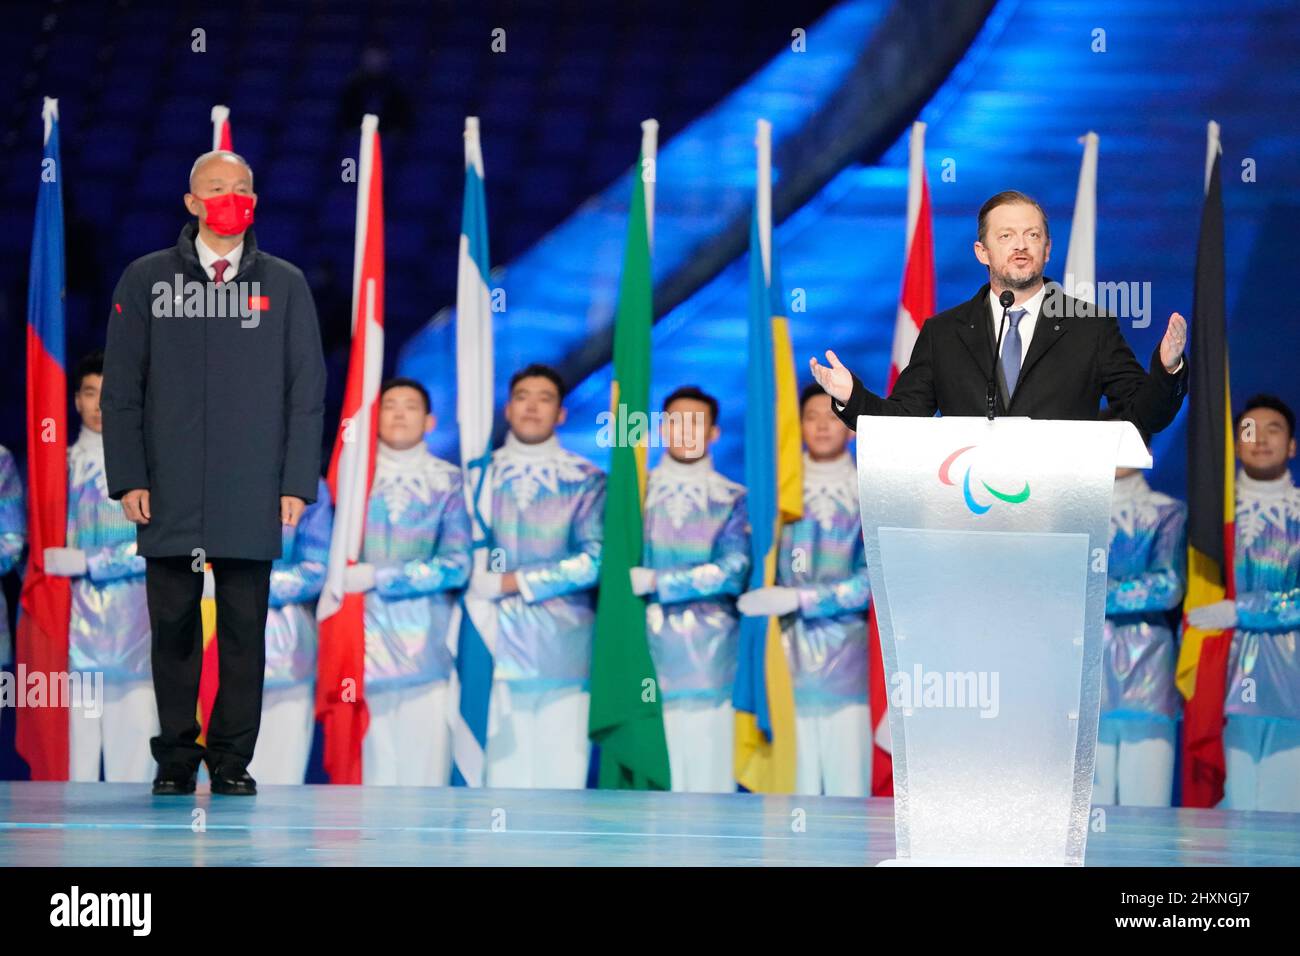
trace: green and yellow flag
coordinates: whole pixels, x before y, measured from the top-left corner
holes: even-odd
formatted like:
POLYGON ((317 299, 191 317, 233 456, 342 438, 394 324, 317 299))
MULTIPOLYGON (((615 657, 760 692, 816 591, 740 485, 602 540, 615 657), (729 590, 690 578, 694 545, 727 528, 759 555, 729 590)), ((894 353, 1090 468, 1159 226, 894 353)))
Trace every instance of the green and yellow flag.
POLYGON ((604 533, 592 660, 589 736, 599 747, 599 787, 613 789, 670 789, 670 775, 661 697, 647 639, 645 599, 632 593, 630 569, 643 561, 643 515, 648 427, 642 428, 637 441, 623 441, 618 422, 648 422, 651 332, 653 317, 650 236, 654 174, 654 121, 646 121, 642 154, 633 175, 633 187, 614 330, 613 359, 611 453, 604 518, 604 533))

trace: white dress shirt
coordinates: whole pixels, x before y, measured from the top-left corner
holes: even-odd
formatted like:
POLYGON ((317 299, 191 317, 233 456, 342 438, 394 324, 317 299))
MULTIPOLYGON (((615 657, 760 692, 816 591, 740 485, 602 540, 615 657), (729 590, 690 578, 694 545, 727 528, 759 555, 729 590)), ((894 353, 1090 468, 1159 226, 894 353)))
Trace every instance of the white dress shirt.
MULTIPOLYGON (((1037 292, 1026 301, 1012 306, 1010 311, 1017 309, 1025 309, 1026 313, 1019 321, 1018 328, 1021 341, 1021 366, 1023 367, 1045 296, 1046 288, 1045 283, 1037 292)), ((993 341, 997 342, 999 324, 1002 323, 1003 307, 998 300, 998 295, 990 289, 989 297, 991 310, 991 322, 993 341)), ((1002 338, 1004 346, 1011 327, 1009 317, 1003 326, 1002 338)))
POLYGON ((200 236, 196 236, 195 242, 196 254, 210 281, 215 279, 215 270, 212 264, 220 259, 224 259, 230 264, 223 274, 223 281, 232 279, 238 271, 243 246, 242 242, 224 255, 219 255, 206 245, 200 236))

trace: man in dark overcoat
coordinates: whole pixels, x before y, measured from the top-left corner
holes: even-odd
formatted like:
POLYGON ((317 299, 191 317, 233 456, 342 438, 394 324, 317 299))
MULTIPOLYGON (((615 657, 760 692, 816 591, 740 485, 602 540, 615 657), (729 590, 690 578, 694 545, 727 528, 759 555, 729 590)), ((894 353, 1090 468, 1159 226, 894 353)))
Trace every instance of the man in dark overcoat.
POLYGON ((251 225, 256 202, 252 170, 237 153, 214 151, 198 157, 183 201, 195 220, 183 227, 175 246, 145 256, 128 265, 116 288, 109 316, 101 402, 108 487, 137 527, 137 552, 146 559, 147 598, 152 628, 152 667, 161 731, 150 743, 158 766, 154 794, 192 794, 201 761, 207 763, 214 793, 253 794, 257 787, 245 769, 253 755, 260 721, 265 654, 264 636, 272 561, 281 555, 282 523, 294 525, 316 494, 320 467, 325 371, 314 298, 300 269, 258 249, 251 225), (203 649, 201 614, 205 563, 210 563, 216 600, 219 686, 203 746, 196 717, 203 649))

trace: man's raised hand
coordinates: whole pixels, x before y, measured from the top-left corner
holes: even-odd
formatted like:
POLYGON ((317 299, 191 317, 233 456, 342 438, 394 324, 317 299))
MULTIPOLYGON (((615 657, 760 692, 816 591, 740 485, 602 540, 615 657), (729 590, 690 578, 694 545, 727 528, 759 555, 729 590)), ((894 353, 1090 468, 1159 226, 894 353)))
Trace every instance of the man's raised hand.
POLYGON ((1184 317, 1176 312, 1171 315, 1167 330, 1161 343, 1160 350, 1161 361, 1167 371, 1172 373, 1176 371, 1181 363, 1187 335, 1187 323, 1184 317))
POLYGON ((825 354, 830 366, 822 366, 815 357, 810 359, 810 369, 816 381, 832 398, 841 404, 846 404, 852 392, 853 384, 853 374, 840 362, 833 350, 827 350, 825 354))

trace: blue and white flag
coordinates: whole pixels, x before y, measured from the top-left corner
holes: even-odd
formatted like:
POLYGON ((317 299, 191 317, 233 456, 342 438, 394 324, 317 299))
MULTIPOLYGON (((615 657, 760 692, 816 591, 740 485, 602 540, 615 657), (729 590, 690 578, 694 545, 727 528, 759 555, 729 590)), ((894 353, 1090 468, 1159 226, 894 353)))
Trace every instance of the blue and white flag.
MULTIPOLYGON (((464 137, 466 174, 459 256, 456 320, 457 372, 457 421, 465 491, 474 539, 474 574, 486 573, 492 545, 490 461, 494 395, 493 323, 489 283, 488 236, 483 166, 478 117, 466 117, 464 137)), ((448 637, 457 664, 449 680, 454 785, 482 787, 498 615, 494 602, 470 595, 467 590, 460 600, 448 637)))

